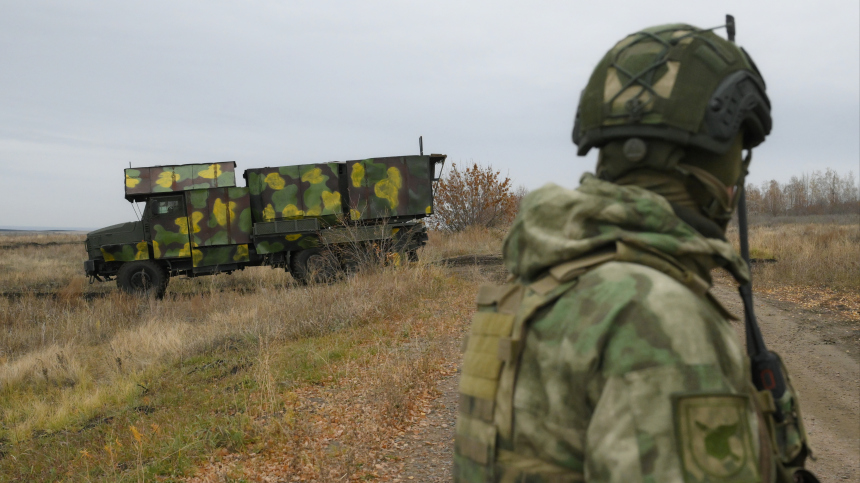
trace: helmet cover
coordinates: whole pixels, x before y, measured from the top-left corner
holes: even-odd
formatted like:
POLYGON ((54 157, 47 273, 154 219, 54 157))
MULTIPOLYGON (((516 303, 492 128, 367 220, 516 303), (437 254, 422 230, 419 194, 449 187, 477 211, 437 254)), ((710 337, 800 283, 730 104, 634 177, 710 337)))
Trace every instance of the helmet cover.
POLYGON ((617 43, 603 58, 593 72, 581 96, 572 136, 580 155, 584 155, 593 147, 601 147, 609 142, 636 137, 696 148, 717 154, 724 154, 730 149, 737 133, 743 129, 744 148, 748 149, 760 144, 771 130, 770 103, 765 91, 765 84, 755 65, 745 51, 709 30, 704 30, 685 24, 671 24, 649 28, 631 35, 617 43))

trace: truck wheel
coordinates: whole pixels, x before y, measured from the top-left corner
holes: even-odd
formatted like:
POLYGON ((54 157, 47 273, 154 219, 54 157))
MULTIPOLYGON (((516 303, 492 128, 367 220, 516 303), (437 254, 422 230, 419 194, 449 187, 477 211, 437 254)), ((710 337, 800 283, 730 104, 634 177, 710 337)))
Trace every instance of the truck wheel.
POLYGON ((300 284, 317 283, 329 283, 335 280, 340 270, 338 261, 330 251, 317 248, 313 248, 299 251, 291 256, 291 272, 293 276, 300 284))
POLYGON ((157 298, 163 298, 169 279, 169 275, 165 269, 157 263, 149 260, 128 262, 124 264, 119 268, 116 281, 118 288, 132 295, 141 296, 153 296, 157 298))

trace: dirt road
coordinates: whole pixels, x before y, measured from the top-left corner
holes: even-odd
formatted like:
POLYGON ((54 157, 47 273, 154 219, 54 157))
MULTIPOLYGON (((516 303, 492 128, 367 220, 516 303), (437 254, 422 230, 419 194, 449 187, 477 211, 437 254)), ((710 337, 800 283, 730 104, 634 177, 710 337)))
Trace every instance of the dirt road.
MULTIPOLYGON (((796 389, 800 392, 804 419, 817 460, 808 466, 820 477, 822 482, 860 481, 860 361, 860 334, 855 325, 803 310, 791 304, 756 296, 755 311, 767 344, 782 356, 796 389)), ((734 314, 743 315, 743 308, 740 298, 733 287, 718 284, 713 292, 734 314)), ((736 326, 739 336, 743 339, 743 325, 740 321, 736 326)))
MULTIPOLYGON (((805 421, 817 459, 808 466, 825 482, 860 481, 860 344, 860 333, 856 325, 810 312, 793 305, 758 295, 756 299, 756 313, 769 348, 781 354, 797 389, 801 394, 805 421)), ((457 376, 452 376, 439 381, 440 395, 418 432, 412 434, 403 475, 406 480, 426 482, 450 481, 453 430, 457 409, 457 376)), ((714 289, 715 295, 734 313, 740 316, 743 312, 742 303, 734 287, 719 283, 714 289)), ((743 324, 737 322, 738 335, 743 339, 743 324)))

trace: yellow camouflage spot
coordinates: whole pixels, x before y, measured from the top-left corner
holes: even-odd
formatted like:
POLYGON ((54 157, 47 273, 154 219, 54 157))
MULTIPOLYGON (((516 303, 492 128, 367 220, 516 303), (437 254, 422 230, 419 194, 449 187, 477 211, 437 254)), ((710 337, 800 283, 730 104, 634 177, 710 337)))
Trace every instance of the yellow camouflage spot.
POLYGON ((142 241, 138 243, 137 242, 136 247, 137 251, 135 256, 135 260, 145 260, 149 258, 148 250, 148 246, 146 241, 142 241))
POLYGON ((155 183, 164 188, 171 188, 174 182, 179 180, 179 176, 172 172, 167 171, 163 171, 159 174, 158 178, 155 183))
POLYGON ((291 235, 286 235, 285 238, 288 241, 294 241, 299 239, 303 235, 299 234, 289 234, 291 235))
POLYGON ((284 188, 285 184, 285 180, 277 173, 268 173, 264 179, 264 181, 271 189, 276 190, 280 190, 284 188))
POLYGON ((321 208, 320 206, 316 206, 306 211, 306 216, 320 216, 321 212, 321 208))
POLYGON ((393 228, 391 232, 391 234, 392 236, 399 232, 400 230, 399 226, 398 228, 393 228))
POLYGON ((425 209, 425 213, 428 214, 432 214, 432 208, 431 206, 427 206, 425 209))
POLYGON ((394 209, 398 206, 398 193, 402 185, 402 178, 399 170, 395 167, 390 167, 387 171, 387 178, 376 183, 374 190, 377 197, 388 200, 391 208, 394 209))
POLYGON ((396 267, 400 267, 401 265, 401 258, 400 253, 392 253, 390 254, 389 255, 389 259, 392 264, 396 267))
POLYGON ((188 218, 186 217, 180 217, 176 219, 175 218, 175 223, 178 227, 179 229, 179 233, 184 234, 188 234, 189 231, 188 226, 188 218))
POLYGON ((192 233, 200 233, 201 229, 198 223, 202 220, 204 216, 202 212, 194 211, 191 218, 192 226, 192 233))
POLYGON ((106 262, 113 261, 115 261, 115 258, 111 253, 107 252, 104 248, 100 248, 100 250, 106 262))
MULTIPOLYGON (((235 212, 236 202, 230 201, 227 205, 219 198, 214 201, 212 212, 216 219, 217 223, 221 226, 226 226, 229 222, 228 215, 229 213, 229 219, 235 219, 235 212)), ((200 230, 196 230, 195 233, 199 231, 200 230)))
MULTIPOLYGON (((203 218, 204 216, 202 212, 194 211, 191 217, 192 233, 199 233, 201 230, 199 223, 203 218)), ((189 234, 189 226, 188 217, 180 217, 175 220, 175 224, 179 227, 179 233, 184 234, 189 234)))
POLYGON ((361 219, 361 212, 355 209, 350 209, 350 216, 352 220, 357 220, 361 219))
POLYGON ((222 170, 218 164, 211 164, 208 169, 203 170, 199 171, 198 175, 203 178, 210 179, 214 179, 218 177, 222 174, 222 170))
POLYGON ((236 253, 233 257, 233 261, 245 261, 249 260, 249 250, 247 244, 241 244, 243 245, 238 245, 236 249, 236 253))
POLYGON ((154 240, 152 241, 154 258, 158 259, 161 258, 161 252, 159 244, 157 241, 154 240))
POLYGON ((321 194, 322 200, 326 210, 339 210, 341 206, 341 193, 337 192, 323 191, 321 194))
POLYGON ((129 188, 133 188, 137 186, 141 181, 139 178, 132 178, 127 174, 125 175, 126 179, 125 181, 126 183, 126 187, 129 188))
MULTIPOLYGON (((192 248, 189 243, 185 243, 183 248, 179 250, 177 257, 186 257, 191 256, 192 252, 192 248)), ((198 250, 193 250, 196 251, 198 250)), ((202 257, 202 252, 201 255, 202 257)))
POLYGON ((291 218, 304 216, 304 211, 299 209, 296 205, 289 204, 283 209, 282 213, 285 218, 291 218))
POLYGON ((324 181, 321 168, 314 168, 304 174, 303 174, 301 178, 303 182, 308 182, 311 184, 317 184, 324 181))
POLYGON ((202 251, 197 249, 193 249, 191 250, 192 262, 193 266, 197 267, 202 260, 204 256, 202 251))
POLYGON ((360 163, 354 163, 351 175, 352 182, 354 187, 360 187, 365 175, 365 171, 364 166, 360 163))
POLYGON ((275 219, 275 212, 271 204, 268 204, 263 210, 263 217, 264 221, 270 221, 275 219))

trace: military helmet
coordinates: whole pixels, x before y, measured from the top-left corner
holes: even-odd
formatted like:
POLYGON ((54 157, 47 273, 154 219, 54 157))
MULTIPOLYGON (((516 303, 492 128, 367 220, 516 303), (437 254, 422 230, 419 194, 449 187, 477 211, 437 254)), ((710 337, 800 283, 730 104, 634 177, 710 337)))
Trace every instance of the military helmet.
POLYGON ((742 49, 712 32, 684 24, 670 24, 650 28, 630 35, 616 44, 603 58, 593 72, 580 100, 572 136, 581 157, 593 147, 601 147, 609 142, 632 138, 643 138, 701 149, 717 154, 724 154, 730 149, 738 132, 743 129, 743 147, 748 149, 760 144, 771 129, 770 103, 765 91, 765 83, 750 56, 742 49))

